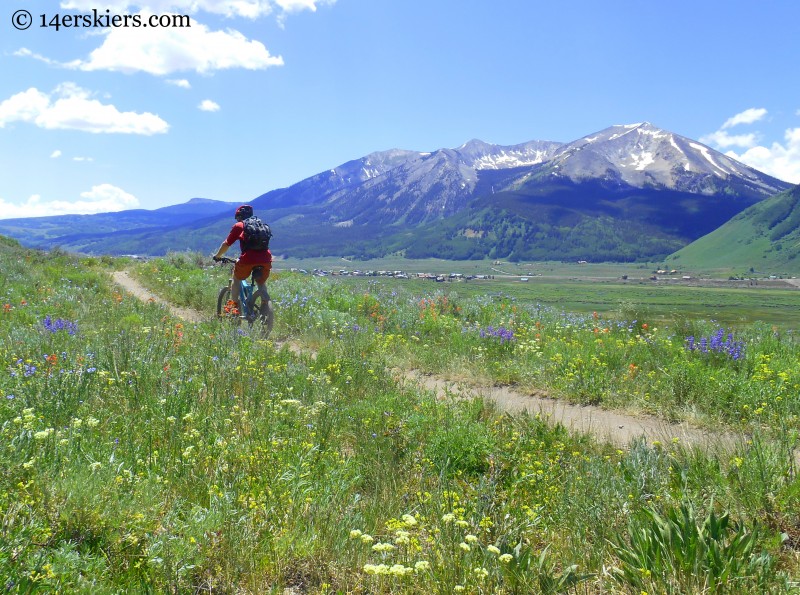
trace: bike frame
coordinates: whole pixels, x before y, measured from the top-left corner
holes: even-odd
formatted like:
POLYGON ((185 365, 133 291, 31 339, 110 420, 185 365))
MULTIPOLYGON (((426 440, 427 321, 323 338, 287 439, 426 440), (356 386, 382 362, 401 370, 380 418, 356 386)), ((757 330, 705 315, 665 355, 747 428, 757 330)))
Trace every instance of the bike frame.
MULTIPOLYGON (((241 280, 239 304, 241 308, 241 314, 249 319, 254 313, 250 311, 249 303, 254 291, 253 289, 255 285, 255 273, 248 279, 241 280)), ((229 286, 232 292, 234 280, 232 277, 229 282, 229 286)))
MULTIPOLYGON (((271 301, 268 292, 259 288, 255 278, 258 273, 258 267, 255 267, 248 279, 241 280, 239 298, 240 316, 245 319, 251 324, 260 317, 264 315, 264 312, 256 311, 251 307, 255 298, 260 296, 269 306, 269 311, 268 318, 270 331, 272 324, 271 301)), ((217 260, 221 262, 235 265, 236 260, 224 257, 217 260)), ((232 275, 228 284, 228 291, 232 294, 234 279, 232 275)))

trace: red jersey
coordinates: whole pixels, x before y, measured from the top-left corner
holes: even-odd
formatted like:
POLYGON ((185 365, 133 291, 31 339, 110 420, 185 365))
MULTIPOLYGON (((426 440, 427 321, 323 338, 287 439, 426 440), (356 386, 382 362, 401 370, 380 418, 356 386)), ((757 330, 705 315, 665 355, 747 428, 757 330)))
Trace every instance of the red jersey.
POLYGON ((246 263, 272 263, 272 256, 270 250, 245 250, 244 235, 244 223, 240 221, 234 224, 224 243, 230 247, 238 240, 240 243, 240 250, 242 254, 240 260, 246 263))

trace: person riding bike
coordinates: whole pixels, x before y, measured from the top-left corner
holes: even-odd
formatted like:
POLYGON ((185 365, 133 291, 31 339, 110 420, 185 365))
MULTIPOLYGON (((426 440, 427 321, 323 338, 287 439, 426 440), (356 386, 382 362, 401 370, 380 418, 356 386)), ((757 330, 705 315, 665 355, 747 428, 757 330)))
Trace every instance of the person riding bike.
POLYGON ((241 313, 240 302, 241 282, 247 278, 255 267, 261 267, 261 273, 257 276, 256 281, 260 289, 264 289, 266 281, 270 274, 272 262, 272 255, 269 249, 264 250, 255 248, 248 244, 245 234, 245 221, 254 215, 253 207, 249 205, 242 205, 236 209, 235 216, 236 221, 227 237, 222 243, 213 258, 215 261, 219 260, 236 241, 240 242, 241 254, 234 265, 233 280, 231 291, 232 306, 241 313))

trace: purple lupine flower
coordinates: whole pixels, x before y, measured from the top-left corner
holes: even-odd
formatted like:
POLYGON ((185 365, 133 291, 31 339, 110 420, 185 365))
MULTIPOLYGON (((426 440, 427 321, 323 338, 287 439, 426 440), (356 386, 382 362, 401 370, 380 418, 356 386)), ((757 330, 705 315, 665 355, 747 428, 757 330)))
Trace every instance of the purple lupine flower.
POLYGON ((708 337, 701 337, 698 343, 693 335, 685 339, 687 351, 699 351, 704 354, 714 353, 718 353, 726 355, 736 362, 743 357, 744 345, 743 341, 736 341, 732 332, 726 333, 725 329, 720 328, 708 337))
POLYGON ((47 315, 43 320, 42 323, 45 329, 51 333, 55 333, 64 330, 70 335, 75 335, 77 332, 77 324, 74 322, 62 319, 53 320, 51 316, 47 315))
POLYGON ((492 325, 479 331, 480 339, 491 338, 499 339, 500 344, 513 341, 514 339, 514 334, 512 329, 507 329, 503 327, 494 328, 492 325))

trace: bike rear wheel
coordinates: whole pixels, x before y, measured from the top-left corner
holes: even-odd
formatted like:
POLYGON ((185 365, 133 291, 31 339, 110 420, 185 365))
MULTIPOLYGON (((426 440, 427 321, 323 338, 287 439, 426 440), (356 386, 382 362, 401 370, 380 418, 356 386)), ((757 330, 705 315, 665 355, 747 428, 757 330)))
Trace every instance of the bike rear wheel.
POLYGON ((268 295, 266 296, 258 291, 248 300, 248 310, 252 313, 249 319, 251 325, 260 325, 262 334, 266 338, 271 333, 274 321, 274 312, 272 302, 268 295))

